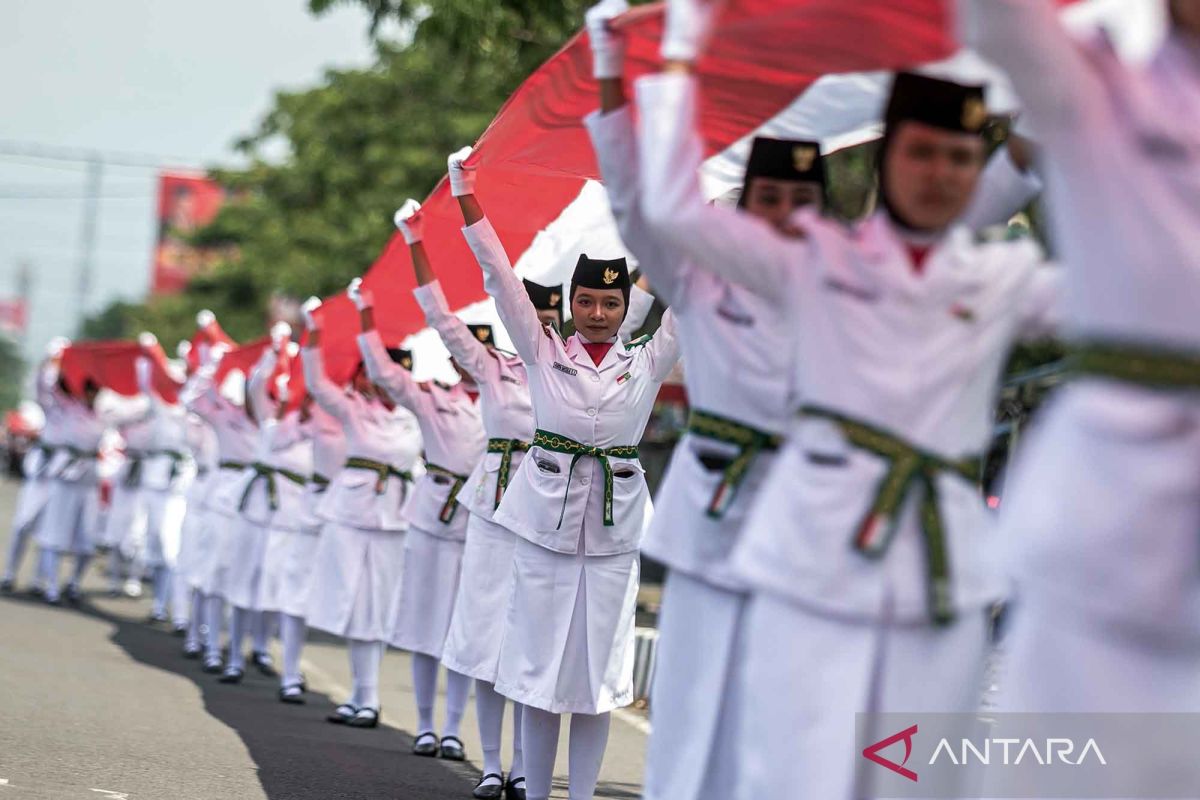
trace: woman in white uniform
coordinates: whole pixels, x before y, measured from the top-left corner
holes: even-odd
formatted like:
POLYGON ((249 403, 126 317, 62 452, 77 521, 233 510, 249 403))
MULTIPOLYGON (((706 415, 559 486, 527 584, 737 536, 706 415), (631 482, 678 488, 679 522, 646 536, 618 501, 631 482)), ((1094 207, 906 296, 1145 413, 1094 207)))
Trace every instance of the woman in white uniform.
POLYGON ((267 650, 270 618, 261 604, 269 541, 274 531, 293 529, 303 503, 304 487, 311 469, 311 447, 296 412, 287 413, 286 402, 279 396, 287 387, 275 382, 275 370, 282 352, 288 347, 292 329, 285 323, 277 322, 271 329, 271 343, 253 369, 246 390, 246 402, 259 428, 256 458, 244 471, 237 516, 232 523, 233 535, 226 541, 228 565, 225 596, 232 607, 230 630, 230 659, 221 678, 222 682, 237 683, 244 677, 243 636, 253 633, 252 661, 261 673, 270 677, 276 675, 272 659, 267 650))
POLYGON ((174 581, 177 588, 176 605, 188 607, 188 620, 183 652, 184 657, 191 659, 199 658, 204 649, 201 635, 205 613, 205 597, 200 588, 206 533, 206 499, 213 486, 219 467, 219 442, 212 426, 195 414, 188 413, 185 422, 185 433, 187 448, 193 467, 193 473, 185 495, 186 509, 181 529, 180 552, 174 581))
POLYGON ((98 474, 99 446, 108 424, 97 415, 95 408, 99 387, 90 377, 84 381, 80 397, 73 396, 64 378, 60 377, 52 399, 59 407, 64 433, 64 446, 56 451, 49 468, 52 482, 43 518, 38 527, 37 539, 41 552, 43 577, 47 580, 45 599, 52 604, 61 603, 59 566, 63 555, 72 555, 75 559, 74 572, 66 590, 67 601, 76 604, 81 600, 80 583, 94 553, 99 501, 98 474))
POLYGON ((115 427, 122 441, 119 466, 112 478, 110 503, 105 515, 98 545, 109 551, 109 595, 116 597, 124 585, 125 594, 133 598, 141 595, 141 579, 144 567, 143 554, 146 541, 146 514, 145 497, 142 491, 142 477, 146 459, 153 446, 153 422, 148 405, 141 406, 144 399, 135 400, 122 398, 121 405, 138 403, 144 410, 115 427))
POLYGON ((790 311, 793 336, 792 391, 804 404, 744 527, 732 560, 737 575, 755 592, 745 613, 738 798, 782 797, 794 794, 799 780, 814 797, 846 798, 872 795, 868 774, 856 775, 855 712, 974 710, 979 702, 988 609, 1002 589, 985 553, 988 517, 977 488, 978 451, 989 442, 997 384, 1010 346, 1017 337, 1050 329, 1059 280, 1032 242, 976 243, 970 231, 954 223, 969 204, 984 163, 982 90, 915 75, 898 76, 888 108, 880 163, 883 211, 850 228, 805 209, 790 220, 791 233, 782 234, 762 220, 704 204, 697 180, 702 148, 695 130, 696 86, 689 69, 702 35, 686 22, 702 21, 711 8, 688 3, 690 15, 671 12, 664 44, 668 72, 638 81, 642 210, 656 237, 693 262, 790 311))
POLYGON ((379 670, 383 652, 392 631, 390 613, 403 568, 405 532, 408 526, 403 507, 421 449, 420 431, 415 418, 408 410, 394 406, 370 381, 360 364, 346 391, 334 384, 326 375, 320 350, 321 331, 313 314, 321 302, 313 297, 303 307, 309 336, 302 355, 306 387, 318 405, 341 423, 346 443, 347 460, 330 485, 320 509, 326 523, 320 532, 305 617, 309 626, 347 638, 353 681, 353 695, 327 718, 330 722, 370 728, 379 725, 379 670))
MULTIPOLYGON (((55 339, 48 345, 46 358, 39 366, 35 383, 37 402, 43 413, 44 423, 38 438, 30 447, 23 460, 22 469, 24 480, 19 493, 13 517, 4 575, 0 580, 0 593, 11 593, 14 589, 16 576, 28 542, 33 539, 44 510, 51 484, 48 469, 55 451, 64 444, 63 425, 59 408, 53 394, 58 377, 57 363, 69 341, 65 339, 55 339)), ((40 587, 42 582, 37 580, 34 587, 40 587)))
POLYGON ((368 376, 398 404, 413 412, 422 431, 426 473, 418 480, 406 508, 409 525, 405 545, 404 568, 393 608, 391 645, 412 652, 412 672, 419 720, 413 753, 461 761, 466 757, 458 733, 469 692, 470 677, 447 669, 446 716, 440 740, 434 728, 434 708, 439 667, 459 585, 468 511, 457 501, 462 488, 484 454, 486 443, 479 405, 462 381, 451 387, 434 382, 418 383, 411 376, 411 355, 403 350, 398 364, 394 353, 389 353, 374 326, 373 300, 356 279, 348 293, 359 309, 363 333, 357 339, 368 376))
MULTIPOLYGON (((642 551, 669 567, 660 614, 655 683, 651 697, 653 727, 648 748, 644 793, 646 800, 697 800, 702 797, 731 797, 737 787, 737 751, 742 733, 738 731, 742 623, 749 596, 728 563, 742 526, 790 422, 792 404, 788 374, 794 357, 789 310, 738 285, 696 267, 654 237, 646 225, 639 196, 639 169, 633 116, 623 90, 623 42, 607 23, 628 8, 624 0, 607 0, 588 11, 587 24, 601 96, 601 110, 585 118, 621 237, 677 318, 684 364, 690 411, 688 431, 676 449, 655 501, 656 511, 642 551)), ((825 187, 823 163, 817 143, 757 138, 752 145, 739 204, 744 212, 780 225, 799 207, 822 204, 825 187)))
MULTIPOLYGON (((236 534, 235 523, 246 482, 244 471, 255 459, 259 432, 250 412, 243 407, 245 402, 244 380, 240 372, 232 371, 219 387, 213 382, 218 366, 227 348, 219 343, 207 355, 207 362, 190 379, 181 394, 185 407, 212 426, 217 438, 219 459, 216 475, 210 478, 212 484, 205 498, 205 514, 197 547, 197 588, 204 598, 206 632, 204 670, 209 673, 223 673, 220 637, 225 615, 225 594, 228 586, 229 558, 232 552, 231 541, 236 534)), ((231 650, 231 660, 242 657, 231 650)))
POLYGON ((622 345, 617 334, 625 315, 630 284, 625 260, 600 261, 580 256, 569 297, 577 332, 566 339, 553 327, 543 325, 473 193, 474 169, 463 166, 469 147, 449 158, 450 182, 467 224, 463 232, 484 272, 485 284, 528 372, 536 427, 531 449, 512 478, 494 519, 520 536, 514 555, 514 588, 505 625, 496 684, 497 691, 526 706, 523 722, 527 798, 545 800, 549 795, 562 713, 571 713, 570 794, 573 800, 592 797, 607 741, 610 710, 632 703, 634 613, 638 586, 638 551, 648 505, 648 492, 637 448, 661 384, 679 358, 672 315, 668 312, 658 333, 622 345))
MULTIPOLYGON (((1077 379, 1051 399, 1015 466, 1002 507, 1001 536, 1017 588, 999 708, 1014 712, 1193 713, 1200 709, 1200 541, 1197 533, 1200 498, 1200 327, 1195 309, 1200 292, 1200 134, 1199 8, 1194 2, 1142 3, 1167 18, 1165 34, 1143 63, 1126 63, 1108 36, 1076 41, 1063 27, 1052 4, 1025 0, 961 2, 966 42, 1010 73, 1040 147, 1039 170, 1046 175, 1052 234, 1062 253, 1068 300, 1065 326, 1075 349, 1077 379)), ((1148 796, 1193 793, 1198 781, 1194 757, 1172 763, 1150 756, 1135 759, 1134 783, 1113 791, 1148 796)))

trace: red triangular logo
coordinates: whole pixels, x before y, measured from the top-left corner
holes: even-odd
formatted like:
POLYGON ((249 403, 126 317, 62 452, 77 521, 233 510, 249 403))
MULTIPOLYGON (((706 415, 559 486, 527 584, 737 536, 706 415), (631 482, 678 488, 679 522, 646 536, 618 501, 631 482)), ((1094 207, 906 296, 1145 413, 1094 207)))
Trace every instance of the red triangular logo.
POLYGON ((912 738, 918 731, 918 725, 913 725, 911 727, 873 744, 863 750, 863 756, 869 760, 901 775, 914 782, 918 782, 918 774, 904 766, 907 762, 912 752, 912 738), (879 751, 887 748, 903 739, 905 746, 905 754, 902 762, 897 764, 879 755, 879 751))

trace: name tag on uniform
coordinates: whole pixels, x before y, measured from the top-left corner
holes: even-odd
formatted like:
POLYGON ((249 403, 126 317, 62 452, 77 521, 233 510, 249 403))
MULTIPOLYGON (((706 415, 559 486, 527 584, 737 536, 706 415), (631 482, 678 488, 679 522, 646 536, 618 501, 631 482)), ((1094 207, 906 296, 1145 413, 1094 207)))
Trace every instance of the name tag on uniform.
POLYGON ((554 369, 571 376, 578 376, 578 370, 555 361, 553 364, 554 369))
POLYGON ((515 378, 501 374, 500 378, 501 382, 505 382, 520 386, 524 384, 521 381, 515 378))
POLYGON ((825 288, 847 295, 862 302, 873 303, 879 301, 879 292, 846 283, 836 278, 831 277, 827 277, 824 281, 825 288))
POLYGON ((621 385, 632 378, 630 371, 625 373, 618 377, 616 380, 617 385, 621 385))

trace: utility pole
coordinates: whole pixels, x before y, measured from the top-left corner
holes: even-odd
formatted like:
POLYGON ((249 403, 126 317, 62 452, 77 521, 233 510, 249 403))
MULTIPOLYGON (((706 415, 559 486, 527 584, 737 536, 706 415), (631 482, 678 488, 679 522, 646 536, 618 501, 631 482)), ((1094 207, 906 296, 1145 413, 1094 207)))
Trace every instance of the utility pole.
POLYGON ((24 316, 23 327, 19 335, 23 348, 28 345, 30 324, 32 315, 32 295, 33 275, 29 261, 20 261, 17 266, 16 283, 17 297, 22 307, 24 316))
POLYGON ((95 266, 94 260, 98 225, 99 201, 103 171, 103 160, 99 154, 92 154, 88 160, 85 178, 84 201, 80 246, 79 269, 77 291, 77 328, 82 325, 88 311, 88 301, 91 293, 95 266))

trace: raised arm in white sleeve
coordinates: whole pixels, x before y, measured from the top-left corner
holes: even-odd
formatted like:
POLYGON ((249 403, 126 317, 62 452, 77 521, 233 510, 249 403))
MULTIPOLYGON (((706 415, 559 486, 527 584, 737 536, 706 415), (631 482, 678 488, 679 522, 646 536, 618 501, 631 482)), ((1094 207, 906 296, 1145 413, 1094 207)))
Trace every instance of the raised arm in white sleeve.
POLYGON ((467 325, 450 310, 439 281, 434 281, 414 289, 414 295, 424 315, 427 324, 437 331, 444 345, 458 364, 477 384, 487 381, 487 368, 491 359, 486 348, 471 332, 467 325))
POLYGON ((490 222, 484 218, 463 228, 463 234, 483 271, 485 289, 495 300, 498 313, 519 355, 527 365, 537 363, 540 348, 547 335, 521 280, 515 273, 505 250, 490 222))
POLYGON ((642 328, 653 306, 656 297, 635 284, 631 288, 629 306, 626 316, 618 331, 618 340, 622 342, 629 341, 638 330, 642 328))
POLYGON ((669 307, 664 314, 659 328, 654 334, 650 341, 645 345, 650 355, 652 366, 652 373, 657 381, 663 381, 668 377, 680 358, 680 348, 674 313, 669 307))
POLYGON ((994 226, 1005 224, 1042 192, 1043 187, 1040 179, 1032 169, 1023 171, 1015 164, 1008 147, 1002 147, 990 160, 983 174, 971 204, 961 220, 970 230, 979 231, 994 226))
POLYGON ((631 108, 627 105, 608 113, 597 111, 585 116, 584 121, 594 148, 614 218, 624 244, 639 262, 639 268, 646 274, 655 290, 672 307, 680 307, 683 302, 684 262, 655 239, 643 215, 639 193, 640 174, 636 133, 631 108))
POLYGON ((377 330, 373 329, 358 335, 357 342, 368 375, 372 382, 384 389, 395 403, 419 414, 425 411, 424 404, 428 396, 420 387, 408 371, 392 360, 387 351, 377 330))
POLYGON ((1068 132, 1085 122, 1086 109, 1096 107, 1092 100, 1102 89, 1079 46, 1066 31, 1059 18, 1057 4, 1051 0, 957 0, 959 34, 963 44, 975 50, 1007 72, 1020 98, 1034 133, 1041 139, 1068 132))
POLYGON ((271 347, 267 347, 253 369, 247 384, 246 396, 255 418, 261 422, 273 418, 277 411, 275 403, 271 400, 269 392, 269 382, 275 370, 278 359, 277 354, 271 347))
POLYGON ((639 159, 641 163, 643 211, 655 238, 697 266, 743 286, 765 298, 785 301, 789 293, 780 291, 790 273, 807 260, 809 248, 803 239, 783 238, 765 221, 736 210, 705 204, 697 175, 702 159, 702 144, 696 130, 697 83, 692 76, 680 73, 665 73, 641 78, 636 83, 639 114, 639 159))
POLYGON ((301 352, 302 366, 306 389, 316 403, 341 423, 347 422, 352 417, 352 409, 343 391, 329 379, 324 370, 323 357, 318 347, 304 347, 301 352))

